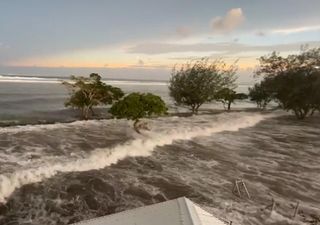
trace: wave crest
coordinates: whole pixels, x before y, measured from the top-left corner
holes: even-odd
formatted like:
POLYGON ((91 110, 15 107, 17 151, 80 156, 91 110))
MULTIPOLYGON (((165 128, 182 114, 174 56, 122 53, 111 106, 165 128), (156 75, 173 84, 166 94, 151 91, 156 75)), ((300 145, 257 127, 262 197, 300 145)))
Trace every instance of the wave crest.
MULTIPOLYGON (((156 147, 172 144, 175 140, 189 140, 201 136, 208 136, 218 132, 229 131, 236 131, 242 128, 253 126, 267 117, 268 115, 244 113, 226 113, 221 115, 211 116, 196 116, 191 118, 161 118, 153 122, 162 124, 162 126, 157 126, 154 130, 125 143, 114 146, 116 147, 95 149, 85 158, 63 162, 57 162, 50 164, 43 162, 43 164, 34 168, 27 168, 23 170, 18 170, 13 173, 0 175, 0 202, 6 202, 7 198, 18 188, 24 185, 32 183, 40 182, 45 179, 52 177, 58 173, 73 172, 78 172, 92 170, 98 170, 116 163, 120 160, 126 157, 145 156, 149 156, 156 147), (165 124, 177 123, 169 129, 165 124)), ((36 127, 41 129, 46 127, 36 127)), ((79 125, 83 125, 81 122, 79 125)))

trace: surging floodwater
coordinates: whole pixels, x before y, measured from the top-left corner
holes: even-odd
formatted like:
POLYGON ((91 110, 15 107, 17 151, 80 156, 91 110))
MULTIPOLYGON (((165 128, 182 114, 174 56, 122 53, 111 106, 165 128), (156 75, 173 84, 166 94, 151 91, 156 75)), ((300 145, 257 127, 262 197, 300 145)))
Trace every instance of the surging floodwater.
POLYGON ((124 120, 109 120, 78 122, 68 124, 38 125, 3 128, 0 132, 0 200, 2 204, 0 208, 0 224, 32 224, 36 225, 59 224, 69 224, 74 222, 183 196, 187 197, 199 204, 220 218, 234 221, 234 224, 312 224, 319 218, 320 198, 320 117, 316 116, 305 121, 297 121, 291 117, 276 112, 267 114, 244 112, 203 115, 188 117, 170 117, 148 120, 152 131, 139 135, 134 133, 130 123, 124 120), (232 193, 233 183, 238 178, 244 179, 253 199, 241 199, 232 193), (302 204, 297 219, 292 221, 293 207, 298 200, 302 204), (277 202, 276 211, 272 214, 264 208, 270 204, 273 197, 277 202))

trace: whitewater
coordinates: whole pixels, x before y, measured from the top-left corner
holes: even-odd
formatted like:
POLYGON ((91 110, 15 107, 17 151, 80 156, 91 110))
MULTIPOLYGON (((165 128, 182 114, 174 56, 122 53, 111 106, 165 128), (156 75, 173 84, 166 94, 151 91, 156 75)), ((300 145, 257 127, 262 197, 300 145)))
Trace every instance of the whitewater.
POLYGON ((207 114, 185 117, 172 116, 146 119, 152 131, 143 131, 143 135, 136 134, 132 127, 132 122, 125 120, 96 120, 40 125, 14 126, 2 128, 0 134, 0 224, 27 224, 38 225, 71 224, 75 222, 184 196, 189 198, 220 218, 231 220, 236 224, 260 225, 271 224, 313 224, 320 212, 320 169, 319 165, 320 133, 320 117, 317 115, 304 121, 297 121, 289 114, 277 112, 242 112, 207 114), (252 199, 241 199, 232 193, 234 179, 244 178, 252 199), (296 219, 292 219, 292 206, 299 200, 301 209, 296 219), (267 208, 273 197, 277 202, 276 210, 272 215, 267 208))
MULTIPOLYGON (((177 140, 188 140, 200 136, 207 136, 224 131, 236 131, 242 128, 253 126, 264 119, 270 116, 260 114, 240 113, 228 113, 215 116, 194 116, 190 118, 181 118, 175 117, 148 121, 152 123, 180 123, 174 129, 167 127, 156 125, 156 129, 149 132, 145 131, 142 135, 136 135, 133 139, 109 148, 96 148, 83 158, 67 160, 63 157, 62 163, 59 159, 51 163, 38 161, 34 167, 32 163, 18 162, 25 165, 16 170, 9 173, 0 175, 0 201, 5 202, 16 189, 24 185, 42 181, 47 178, 54 176, 58 173, 75 172, 101 169, 117 162, 125 157, 150 156, 153 150, 158 146, 170 145, 177 140), (209 120, 215 119, 214 122, 209 120), (206 123, 200 123, 201 121, 206 123)), ((27 126, 4 128, 0 133, 8 133, 39 132, 47 130, 52 130, 64 128, 74 128, 78 126, 94 125, 98 123, 103 123, 108 124, 109 120, 100 121, 76 122, 69 124, 41 125, 27 126)), ((74 154, 77 154, 77 149, 74 149, 74 154)))
MULTIPOLYGON (((171 116, 160 118, 146 119, 152 131, 144 131, 142 136, 133 132, 131 121, 107 119, 70 122, 79 119, 76 111, 65 109, 63 105, 68 93, 60 83, 60 78, 55 77, 45 78, 40 76, 26 77, 20 76, 8 77, 0 75, 0 104, 5 107, 0 108, 0 143, 0 225, 14 224, 35 225, 63 225, 184 196, 189 198, 218 217, 234 221, 234 224, 262 225, 285 224, 315 224, 320 216, 320 138, 320 118, 318 114, 304 121, 298 121, 289 113, 273 111, 261 113, 254 109, 255 105, 248 101, 235 102, 231 113, 216 113, 224 111, 222 105, 217 103, 203 105, 201 115, 186 117, 171 116), (233 183, 238 177, 245 180, 253 199, 240 199, 232 193, 233 183), (298 200, 301 208, 296 220, 292 220, 292 209, 298 200), (277 200, 276 212, 271 215, 266 207, 271 204, 272 197, 277 200)), ((160 96, 165 100, 171 112, 185 115, 186 109, 176 107, 169 96, 166 82, 148 81, 143 82, 114 80, 106 82, 121 88, 127 93, 136 92, 150 92, 160 96)), ((108 118, 107 109, 97 109, 97 114, 101 114, 103 118, 108 118)), ((248 84, 242 84, 237 91, 246 93, 248 84)))

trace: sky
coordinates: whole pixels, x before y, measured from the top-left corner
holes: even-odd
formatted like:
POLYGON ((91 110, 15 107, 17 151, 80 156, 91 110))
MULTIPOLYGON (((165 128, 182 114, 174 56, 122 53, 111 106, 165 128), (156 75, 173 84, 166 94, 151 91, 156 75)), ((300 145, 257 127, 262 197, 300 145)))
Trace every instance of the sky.
POLYGON ((223 58, 228 64, 238 60, 239 72, 242 79, 247 79, 258 64, 257 57, 277 51, 284 55, 299 52, 301 46, 306 44, 310 47, 320 47, 320 0, 160 0, 111 0, 27 0, 0 0, 0 74, 17 74, 63 76, 72 74, 83 75, 93 72, 100 72, 104 77, 134 79, 163 80, 169 78, 172 67, 200 57, 223 58))

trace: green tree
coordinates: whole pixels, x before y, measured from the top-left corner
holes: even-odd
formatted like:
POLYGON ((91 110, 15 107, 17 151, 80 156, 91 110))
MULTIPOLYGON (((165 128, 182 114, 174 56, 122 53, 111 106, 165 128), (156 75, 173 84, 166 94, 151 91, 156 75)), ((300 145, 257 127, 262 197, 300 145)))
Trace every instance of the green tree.
POLYGON ((131 93, 123 98, 123 99, 113 104, 109 111, 111 114, 117 118, 125 118, 129 120, 134 120, 134 128, 136 132, 140 133, 138 124, 142 118, 153 116, 157 116, 162 115, 167 113, 167 108, 163 100, 158 96, 154 95, 150 93, 131 93))
POLYGON ((273 98, 284 109, 288 111, 293 111, 298 119, 303 119, 307 116, 311 115, 320 108, 320 80, 320 48, 313 49, 305 49, 299 54, 294 54, 283 57, 274 52, 268 56, 264 56, 260 58, 260 66, 256 73, 257 76, 263 76, 262 84, 270 98, 273 98))
POLYGON ((292 71, 287 71, 280 75, 275 77, 269 81, 274 97, 280 104, 282 108, 288 111, 293 111, 298 119, 303 119, 307 116, 313 115, 316 110, 319 110, 320 104, 320 95, 319 91, 320 87, 320 72, 316 72, 308 73, 303 69, 300 71, 296 70, 292 71))
POLYGON ((216 97, 217 101, 219 101, 223 103, 224 108, 228 110, 228 112, 231 108, 231 103, 232 105, 235 101, 236 100, 242 100, 247 99, 248 96, 246 94, 242 93, 235 93, 237 92, 229 88, 224 88, 218 92, 216 97))
POLYGON ((177 105, 181 106, 185 106, 191 109, 193 113, 197 113, 199 108, 205 103, 209 102, 217 98, 217 93, 224 88, 228 88, 233 89, 237 86, 235 84, 236 78, 236 74, 237 68, 234 64, 230 66, 220 60, 210 61, 209 58, 202 58, 202 59, 189 63, 183 65, 178 70, 176 67, 173 69, 171 78, 169 84, 169 91, 170 95, 174 100, 177 105))
POLYGON ((90 114, 94 114, 93 107, 100 105, 105 105, 113 103, 116 100, 120 99, 124 94, 120 88, 114 87, 110 85, 106 85, 101 79, 101 76, 95 73, 91 73, 89 77, 80 77, 72 76, 70 82, 63 81, 63 83, 69 90, 70 97, 65 103, 65 107, 70 107, 80 109, 82 118, 89 120, 90 114))
POLYGON ((264 109, 265 109, 268 104, 269 103, 270 103, 272 99, 272 95, 271 94, 268 90, 265 84, 265 82, 260 82, 262 83, 257 83, 251 88, 249 88, 249 92, 248 96, 250 100, 255 102, 259 108, 264 109))

